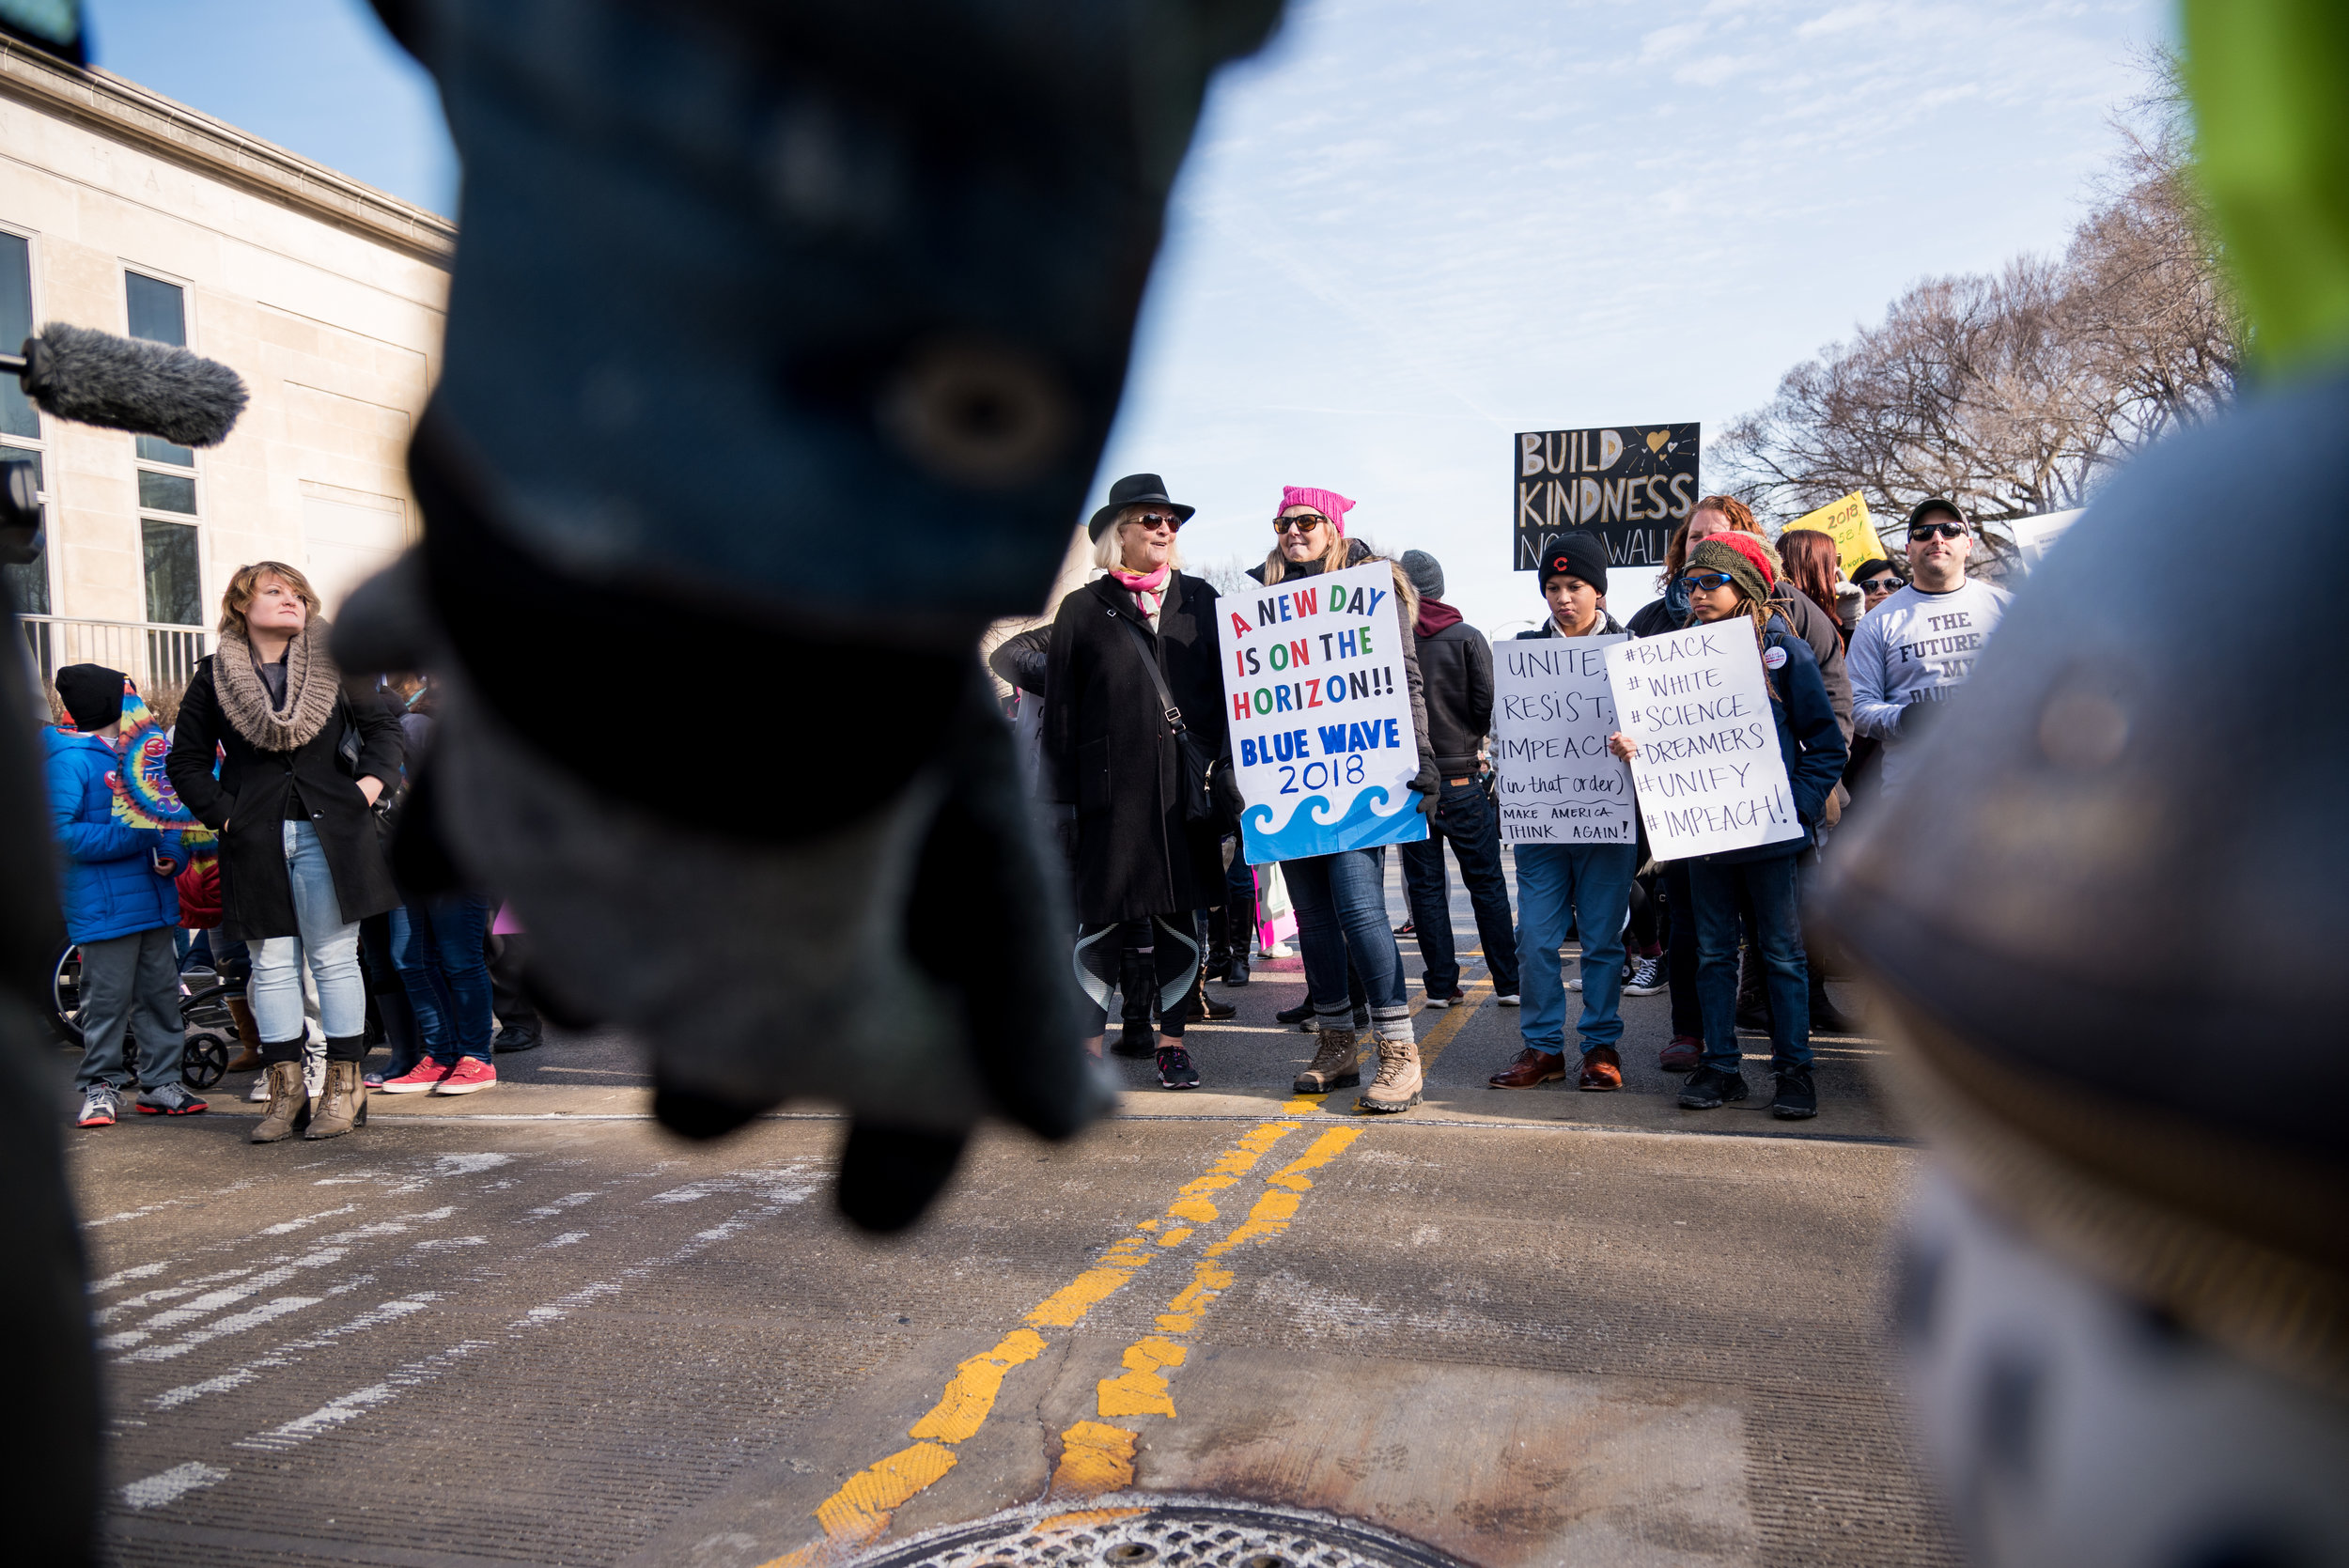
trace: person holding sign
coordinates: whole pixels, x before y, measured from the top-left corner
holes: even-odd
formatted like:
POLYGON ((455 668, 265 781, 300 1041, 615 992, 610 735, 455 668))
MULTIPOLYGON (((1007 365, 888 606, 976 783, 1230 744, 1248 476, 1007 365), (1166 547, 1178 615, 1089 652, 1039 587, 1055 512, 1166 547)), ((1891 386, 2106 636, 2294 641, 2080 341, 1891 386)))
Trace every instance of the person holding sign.
MULTIPOLYGON (((1680 582, 1697 625, 1743 622, 1751 625, 1764 668, 1778 751, 1786 774, 1799 831, 1772 841, 1688 859, 1688 880, 1696 924, 1699 995, 1704 1037, 1703 1056, 1679 1096, 1682 1107, 1703 1110, 1749 1097, 1735 1032, 1740 893, 1750 901, 1756 940, 1766 970, 1777 1091, 1770 1110, 1781 1119, 1802 1119, 1817 1112, 1809 1040, 1808 969, 1797 910, 1797 855, 1811 845, 1847 755, 1846 741, 1809 646, 1779 614, 1770 596, 1775 568, 1761 540, 1735 531, 1713 535, 1693 546, 1680 582)), ((1610 744, 1626 761, 1639 753, 1630 737, 1619 736, 1610 744)))
MULTIPOLYGON (((1628 820, 1594 826, 1593 832, 1615 832, 1621 842, 1517 842, 1512 845, 1517 870, 1522 1048, 1512 1064, 1487 1079, 1495 1088, 1526 1089, 1563 1079, 1564 992, 1560 955, 1570 922, 1579 933, 1582 1008, 1579 1026, 1580 1090, 1617 1091, 1624 1084, 1618 1046, 1624 1030, 1620 1007, 1629 893, 1640 858, 1635 823, 1628 820)), ((1540 568, 1542 590, 1551 612, 1548 622, 1519 638, 1620 638, 1624 630, 1603 608, 1609 568, 1604 542, 1591 532, 1564 533, 1540 568)), ((1617 771, 1619 764, 1594 759, 1617 771)))
MULTIPOLYGON (((1399 832, 1391 819, 1365 824, 1373 837, 1351 846, 1280 859, 1299 920, 1298 938, 1317 1027, 1317 1054, 1293 1084, 1298 1094, 1317 1094, 1360 1084, 1359 1040, 1348 986, 1348 960, 1366 992, 1379 1063, 1376 1079, 1357 1100, 1357 1110, 1373 1114, 1401 1112, 1420 1103, 1423 1082, 1401 958, 1385 906, 1383 845, 1426 834, 1399 832)), ((1392 674, 1399 670, 1418 767, 1402 793, 1416 792, 1421 813, 1430 810, 1439 789, 1415 642, 1418 592, 1398 566, 1384 562, 1376 586, 1361 583, 1346 590, 1392 630, 1362 622, 1356 631, 1332 631, 1327 649, 1315 638, 1285 653, 1291 670, 1311 670, 1297 659, 1333 659, 1345 669, 1357 636, 1377 649, 1387 702, 1394 701, 1392 674)), ((1381 560, 1367 545, 1346 537, 1343 519, 1356 503, 1331 490, 1288 486, 1273 522, 1276 547, 1250 575, 1268 587, 1350 571, 1381 560)), ((1351 675, 1343 686, 1308 675, 1284 697, 1318 719, 1339 690, 1352 691, 1351 675)), ((1332 723, 1330 738, 1346 738, 1349 758, 1400 756, 1400 714, 1379 724, 1379 748, 1374 754, 1351 750, 1351 729, 1373 726, 1332 723)), ((1306 589, 1268 599, 1266 608, 1302 615, 1306 589)), ((1318 723, 1307 722, 1297 742, 1307 751, 1317 749, 1318 723)), ((1299 805, 1287 820, 1289 828, 1318 828, 1299 805)), ((1248 787, 1250 742, 1243 740, 1240 761, 1243 788, 1248 787)), ((1325 593, 1315 586, 1315 612, 1328 614, 1325 593)), ((1236 690, 1234 696, 1262 712, 1248 690, 1236 690)), ((1306 764, 1301 774, 1329 762, 1323 758, 1306 764)), ((1244 661, 1249 649, 1236 645, 1232 653, 1244 661)), ((1267 670, 1280 667, 1268 648, 1267 670)))
POLYGON ((1205 580, 1175 570, 1175 537, 1194 508, 1171 502, 1157 474, 1120 478, 1088 526, 1103 575, 1067 596, 1058 609, 1049 644, 1043 744, 1044 776, 1054 801, 1076 807, 1077 839, 1073 881, 1080 926, 1074 952, 1078 979, 1091 1004, 1088 1050, 1102 1053, 1108 995, 1120 980, 1122 953, 1129 945, 1150 955, 1159 1008, 1159 1079, 1170 1091, 1197 1087, 1200 1078, 1184 1044, 1186 997, 1200 970, 1199 912, 1220 901, 1223 874, 1217 824, 1187 811, 1181 731, 1211 759, 1228 755, 1217 649, 1217 590, 1205 580))

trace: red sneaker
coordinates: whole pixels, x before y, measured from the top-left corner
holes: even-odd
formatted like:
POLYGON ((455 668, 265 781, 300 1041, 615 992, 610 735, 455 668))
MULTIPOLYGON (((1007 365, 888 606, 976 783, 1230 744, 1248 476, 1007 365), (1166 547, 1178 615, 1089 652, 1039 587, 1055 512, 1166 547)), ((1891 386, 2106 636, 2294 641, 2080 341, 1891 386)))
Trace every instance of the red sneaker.
POLYGON ((406 1074, 383 1081, 379 1092, 389 1094, 427 1093, 435 1089, 451 1071, 449 1067, 427 1056, 421 1060, 406 1074))
POLYGON ((470 1094, 495 1087, 497 1082, 496 1070, 490 1062, 465 1056, 441 1079, 433 1091, 437 1094, 447 1095, 470 1094))
POLYGON ((1663 1071, 1675 1073, 1694 1071, 1704 1052, 1702 1039, 1677 1034, 1659 1054, 1659 1065, 1663 1071))

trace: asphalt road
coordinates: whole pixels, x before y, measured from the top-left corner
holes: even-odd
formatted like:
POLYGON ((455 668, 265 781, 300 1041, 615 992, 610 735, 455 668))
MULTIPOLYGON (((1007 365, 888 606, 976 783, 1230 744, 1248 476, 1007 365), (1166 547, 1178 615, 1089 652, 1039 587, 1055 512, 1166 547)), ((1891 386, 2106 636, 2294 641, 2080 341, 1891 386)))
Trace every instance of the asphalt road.
POLYGON ((118 1562, 812 1563, 1022 1503, 1097 1508, 1131 1494, 1190 1493, 1299 1504, 1374 1522, 1480 1565, 1955 1562, 1954 1545, 1914 1470, 1881 1332, 1887 1240, 1913 1157, 1860 1072, 1875 1041, 1838 1041, 1822 1059, 1818 1121, 1779 1125, 1756 1109, 1681 1113, 1653 1061, 1667 1033, 1664 997, 1630 1001, 1625 1093, 1492 1092, 1482 1079, 1516 1050, 1515 1016, 1490 1000, 1419 1020, 1434 1062, 1428 1103, 1407 1117, 1369 1120, 1286 1091, 1312 1040, 1269 1019, 1302 993, 1293 963, 1238 992, 1235 1027, 1199 1033, 1200 1094, 1163 1094, 1133 1063, 1126 1115, 1060 1147, 1002 1133, 980 1141, 954 1194, 910 1236, 879 1243, 850 1234, 831 1210, 826 1170, 841 1124, 816 1112, 764 1120, 718 1145, 681 1144, 644 1119, 645 1085, 623 1041, 572 1038, 501 1063, 502 1086, 463 1101, 381 1100, 373 1126, 335 1142, 248 1146, 243 1107, 216 1093, 214 1114, 72 1137, 112 1415, 109 1551, 118 1562))

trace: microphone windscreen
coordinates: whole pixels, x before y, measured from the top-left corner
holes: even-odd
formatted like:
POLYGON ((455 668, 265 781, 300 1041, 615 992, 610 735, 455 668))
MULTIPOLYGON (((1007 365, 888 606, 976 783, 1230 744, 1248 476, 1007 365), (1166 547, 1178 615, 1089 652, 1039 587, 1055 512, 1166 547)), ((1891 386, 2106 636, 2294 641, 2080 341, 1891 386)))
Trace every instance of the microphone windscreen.
POLYGON ((234 370, 182 348, 54 322, 26 345, 27 365, 22 379, 23 389, 43 411, 61 420, 157 436, 182 446, 210 447, 226 438, 247 403, 247 390, 234 370))

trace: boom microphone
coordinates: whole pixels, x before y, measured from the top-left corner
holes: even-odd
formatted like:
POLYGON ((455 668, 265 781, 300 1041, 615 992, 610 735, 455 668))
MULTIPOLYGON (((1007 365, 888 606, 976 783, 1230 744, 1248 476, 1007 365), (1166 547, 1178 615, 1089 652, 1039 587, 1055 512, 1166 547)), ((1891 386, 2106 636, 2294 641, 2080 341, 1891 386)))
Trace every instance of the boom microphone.
POLYGON ((26 340, 18 355, 0 354, 0 371, 15 371, 24 393, 43 411, 61 420, 160 437, 181 446, 210 447, 226 438, 248 402, 247 389, 233 369, 179 347, 53 322, 42 334, 26 340))

